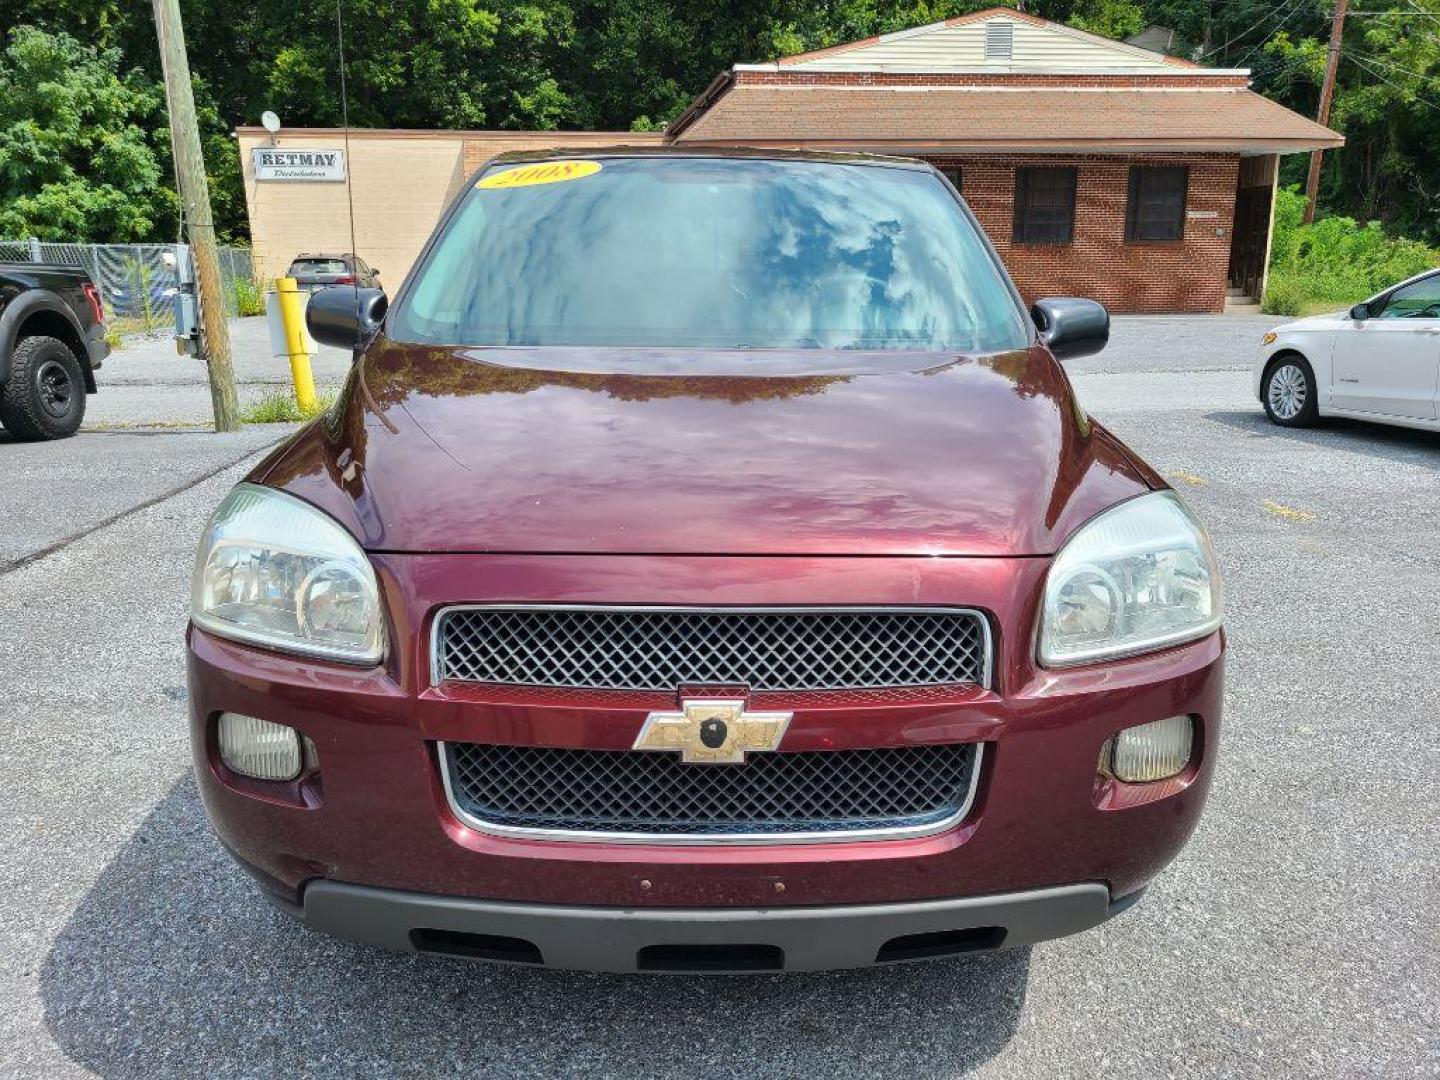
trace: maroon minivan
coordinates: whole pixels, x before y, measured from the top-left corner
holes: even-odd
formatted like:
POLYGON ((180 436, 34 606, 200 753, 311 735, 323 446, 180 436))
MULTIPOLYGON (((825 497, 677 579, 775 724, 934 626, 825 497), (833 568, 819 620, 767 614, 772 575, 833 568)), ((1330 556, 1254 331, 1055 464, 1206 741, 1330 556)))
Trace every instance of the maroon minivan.
POLYGON ((1087 929, 1132 904, 1195 828, 1211 778, 1220 728, 1224 649, 1219 571, 1206 532, 1161 478, 1081 409, 1057 360, 1097 351, 1109 336, 1105 310, 1088 300, 1042 299, 1028 312, 973 216, 933 167, 908 160, 812 153, 621 148, 603 152, 509 155, 489 163, 453 203, 392 304, 377 290, 335 287, 312 296, 307 319, 316 339, 354 349, 355 365, 336 405, 270 455, 217 508, 199 547, 188 641, 194 763, 217 834, 276 904, 317 928, 385 947, 548 966, 616 971, 800 970, 897 962, 1016 945, 1087 929))

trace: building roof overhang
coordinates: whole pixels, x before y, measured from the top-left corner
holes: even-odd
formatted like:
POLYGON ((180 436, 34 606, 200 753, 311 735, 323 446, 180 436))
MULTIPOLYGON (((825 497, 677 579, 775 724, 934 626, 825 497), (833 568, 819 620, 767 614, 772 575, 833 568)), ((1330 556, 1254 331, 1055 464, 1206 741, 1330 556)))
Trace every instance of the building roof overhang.
POLYGON ((1342 146, 1343 136, 1239 85, 1208 85, 1203 81, 1148 86, 1141 80, 1090 74, 1083 85, 1002 85, 981 80, 972 85, 934 84, 879 85, 869 80, 845 83, 814 80, 813 73, 796 82, 781 74, 752 84, 731 72, 724 73, 666 129, 668 139, 687 144, 825 147, 893 153, 956 152, 1073 152, 1096 153, 1177 152, 1288 153, 1342 146))

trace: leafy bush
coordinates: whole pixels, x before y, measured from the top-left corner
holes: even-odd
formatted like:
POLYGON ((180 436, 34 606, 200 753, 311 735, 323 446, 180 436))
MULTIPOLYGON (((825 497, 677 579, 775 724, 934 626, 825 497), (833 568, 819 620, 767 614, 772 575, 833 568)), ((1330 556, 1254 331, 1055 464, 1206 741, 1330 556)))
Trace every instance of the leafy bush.
POLYGON ((1304 314, 1309 299, 1302 285, 1296 279, 1272 272, 1267 284, 1266 290, 1262 303, 1262 311, 1268 314, 1293 317, 1304 314))
POLYGON ((1294 315, 1309 307, 1329 305, 1339 308, 1360 301, 1392 284, 1440 264, 1440 251, 1412 239, 1388 236, 1377 221, 1360 225, 1352 218, 1337 216, 1323 218, 1308 226, 1302 223, 1305 200, 1296 185, 1277 191, 1269 281, 1263 309, 1271 314, 1294 315))
POLYGON ((236 314, 241 317, 265 315, 264 293, 252 279, 236 277, 232 283, 232 292, 236 314))

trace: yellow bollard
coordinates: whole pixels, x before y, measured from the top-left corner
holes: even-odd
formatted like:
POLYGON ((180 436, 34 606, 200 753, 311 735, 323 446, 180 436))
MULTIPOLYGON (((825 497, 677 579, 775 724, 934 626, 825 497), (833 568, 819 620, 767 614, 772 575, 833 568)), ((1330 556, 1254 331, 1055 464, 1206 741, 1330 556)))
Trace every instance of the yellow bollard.
POLYGON ((317 405, 311 364, 303 328, 303 306, 295 279, 290 277, 280 277, 275 280, 297 404, 302 414, 312 413, 317 405))

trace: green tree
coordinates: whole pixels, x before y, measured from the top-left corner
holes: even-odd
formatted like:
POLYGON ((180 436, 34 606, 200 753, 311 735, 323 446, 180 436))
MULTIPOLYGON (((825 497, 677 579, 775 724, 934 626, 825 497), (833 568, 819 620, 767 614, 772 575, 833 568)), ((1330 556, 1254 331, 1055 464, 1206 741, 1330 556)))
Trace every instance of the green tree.
MULTIPOLYGON (((1330 124, 1347 136, 1344 150, 1326 155, 1321 194, 1322 205, 1364 220, 1380 219, 1395 231, 1440 243, 1440 2, 1425 0, 1387 4, 1371 1, 1363 14, 1347 21, 1330 124)), ((1317 95, 1327 52, 1323 41, 1280 34, 1266 46, 1267 60, 1273 67, 1272 90, 1277 96, 1303 89, 1317 95)), ((1300 171, 1292 168, 1292 178, 1299 180, 1300 171)))
POLYGON ((32 236, 56 240, 129 241, 152 238, 159 224, 174 215, 174 200, 165 185, 161 161, 168 159, 163 90, 137 70, 123 70, 119 49, 86 47, 67 35, 21 26, 11 31, 0 59, 0 236, 32 236))
POLYGON ((1140 5, 1130 0, 1083 0, 1075 4, 1068 19, 1068 25, 1113 39, 1123 39, 1139 33, 1147 24, 1146 14, 1140 5))

